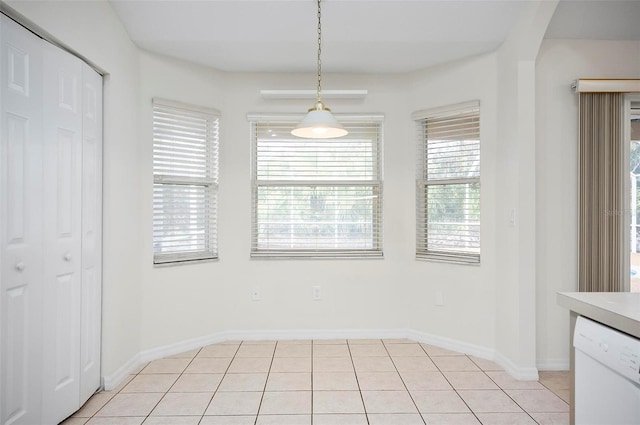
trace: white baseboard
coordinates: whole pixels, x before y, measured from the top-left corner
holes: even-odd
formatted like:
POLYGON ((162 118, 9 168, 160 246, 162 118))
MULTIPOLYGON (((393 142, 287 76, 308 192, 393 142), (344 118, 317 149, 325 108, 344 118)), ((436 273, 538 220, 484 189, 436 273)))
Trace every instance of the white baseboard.
MULTIPOLYGON (((506 357, 492 349, 453 339, 407 329, 384 329, 366 330, 348 329, 346 330, 234 330, 220 332, 142 351, 133 357, 111 375, 103 377, 104 389, 109 390, 114 388, 144 363, 216 343, 232 340, 270 340, 321 339, 385 339, 406 338, 420 342, 494 361, 517 380, 538 380, 538 369, 519 367, 506 357)), ((564 369, 543 369, 547 370, 566 370, 564 369)))
POLYGON ((538 369, 535 367, 519 367, 508 358, 500 353, 496 352, 494 361, 499 365, 515 379, 523 381, 537 381, 539 378, 538 373, 538 369))

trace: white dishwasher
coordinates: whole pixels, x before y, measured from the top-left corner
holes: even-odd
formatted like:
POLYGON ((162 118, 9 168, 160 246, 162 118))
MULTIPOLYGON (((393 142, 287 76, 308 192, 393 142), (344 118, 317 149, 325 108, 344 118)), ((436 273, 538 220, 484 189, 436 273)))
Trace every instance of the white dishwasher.
POLYGON ((640 425, 640 340, 579 315, 577 319, 574 334, 575 360, 575 425, 640 425))

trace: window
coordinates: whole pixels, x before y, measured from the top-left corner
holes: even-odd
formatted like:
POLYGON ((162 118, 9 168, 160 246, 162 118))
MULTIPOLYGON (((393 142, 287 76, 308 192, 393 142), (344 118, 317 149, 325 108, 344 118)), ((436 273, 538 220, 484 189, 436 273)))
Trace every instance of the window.
POLYGON ((466 263, 480 263, 480 147, 479 102, 471 102, 452 106, 415 113, 413 118, 417 121, 418 134, 417 217, 416 246, 417 258, 466 263))
POLYGON ((153 163, 154 182, 153 205, 153 247, 155 264, 210 259, 217 258, 217 211, 218 171, 218 138, 219 112, 162 100, 153 99, 153 163))
POLYGON ((381 238, 382 232, 381 210, 382 202, 381 159, 382 117, 340 117, 341 122, 349 132, 347 136, 336 139, 303 139, 292 136, 290 132, 302 117, 273 117, 258 116, 250 117, 252 130, 252 181, 253 185, 252 238, 252 257, 347 257, 382 256, 381 238))

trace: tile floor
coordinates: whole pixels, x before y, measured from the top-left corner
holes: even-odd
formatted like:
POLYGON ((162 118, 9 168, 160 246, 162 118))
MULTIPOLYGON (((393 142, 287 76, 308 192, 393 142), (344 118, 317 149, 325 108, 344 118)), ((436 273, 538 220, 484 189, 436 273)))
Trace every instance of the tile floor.
POLYGON ((539 382, 516 381, 493 362, 408 340, 377 340, 263 341, 225 342, 150 362, 114 390, 97 393, 74 415, 65 421, 64 425, 267 425, 386 425, 441 424, 453 425, 534 424, 569 424, 568 372, 541 372, 539 382))

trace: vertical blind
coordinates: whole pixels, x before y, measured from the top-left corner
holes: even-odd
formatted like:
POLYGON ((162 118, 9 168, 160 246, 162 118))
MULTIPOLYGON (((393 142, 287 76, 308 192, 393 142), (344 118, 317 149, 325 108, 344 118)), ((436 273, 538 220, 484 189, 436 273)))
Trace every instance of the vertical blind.
POLYGON ((479 263, 480 259, 480 143, 479 102, 468 103, 416 113, 413 117, 417 124, 418 148, 416 210, 416 258, 467 263, 479 263))
POLYGON ((218 140, 219 114, 215 111, 154 98, 153 105, 153 164, 154 182, 153 205, 153 240, 154 260, 155 264, 217 258, 217 200, 218 178, 218 140))
POLYGON ((290 120, 258 116, 251 118, 253 152, 252 165, 253 195, 252 226, 252 256, 317 257, 381 256, 382 221, 381 216, 382 195, 381 158, 382 118, 369 117, 357 119, 338 118, 350 134, 337 139, 302 139, 291 135, 290 131, 298 124, 298 117, 290 120))
POLYGON ((624 213, 624 146, 624 93, 580 93, 579 98, 579 290, 583 292, 618 292, 623 290, 625 282, 623 273, 629 273, 628 269, 623 271, 624 256, 628 255, 628 247, 624 247, 625 218, 624 213))

